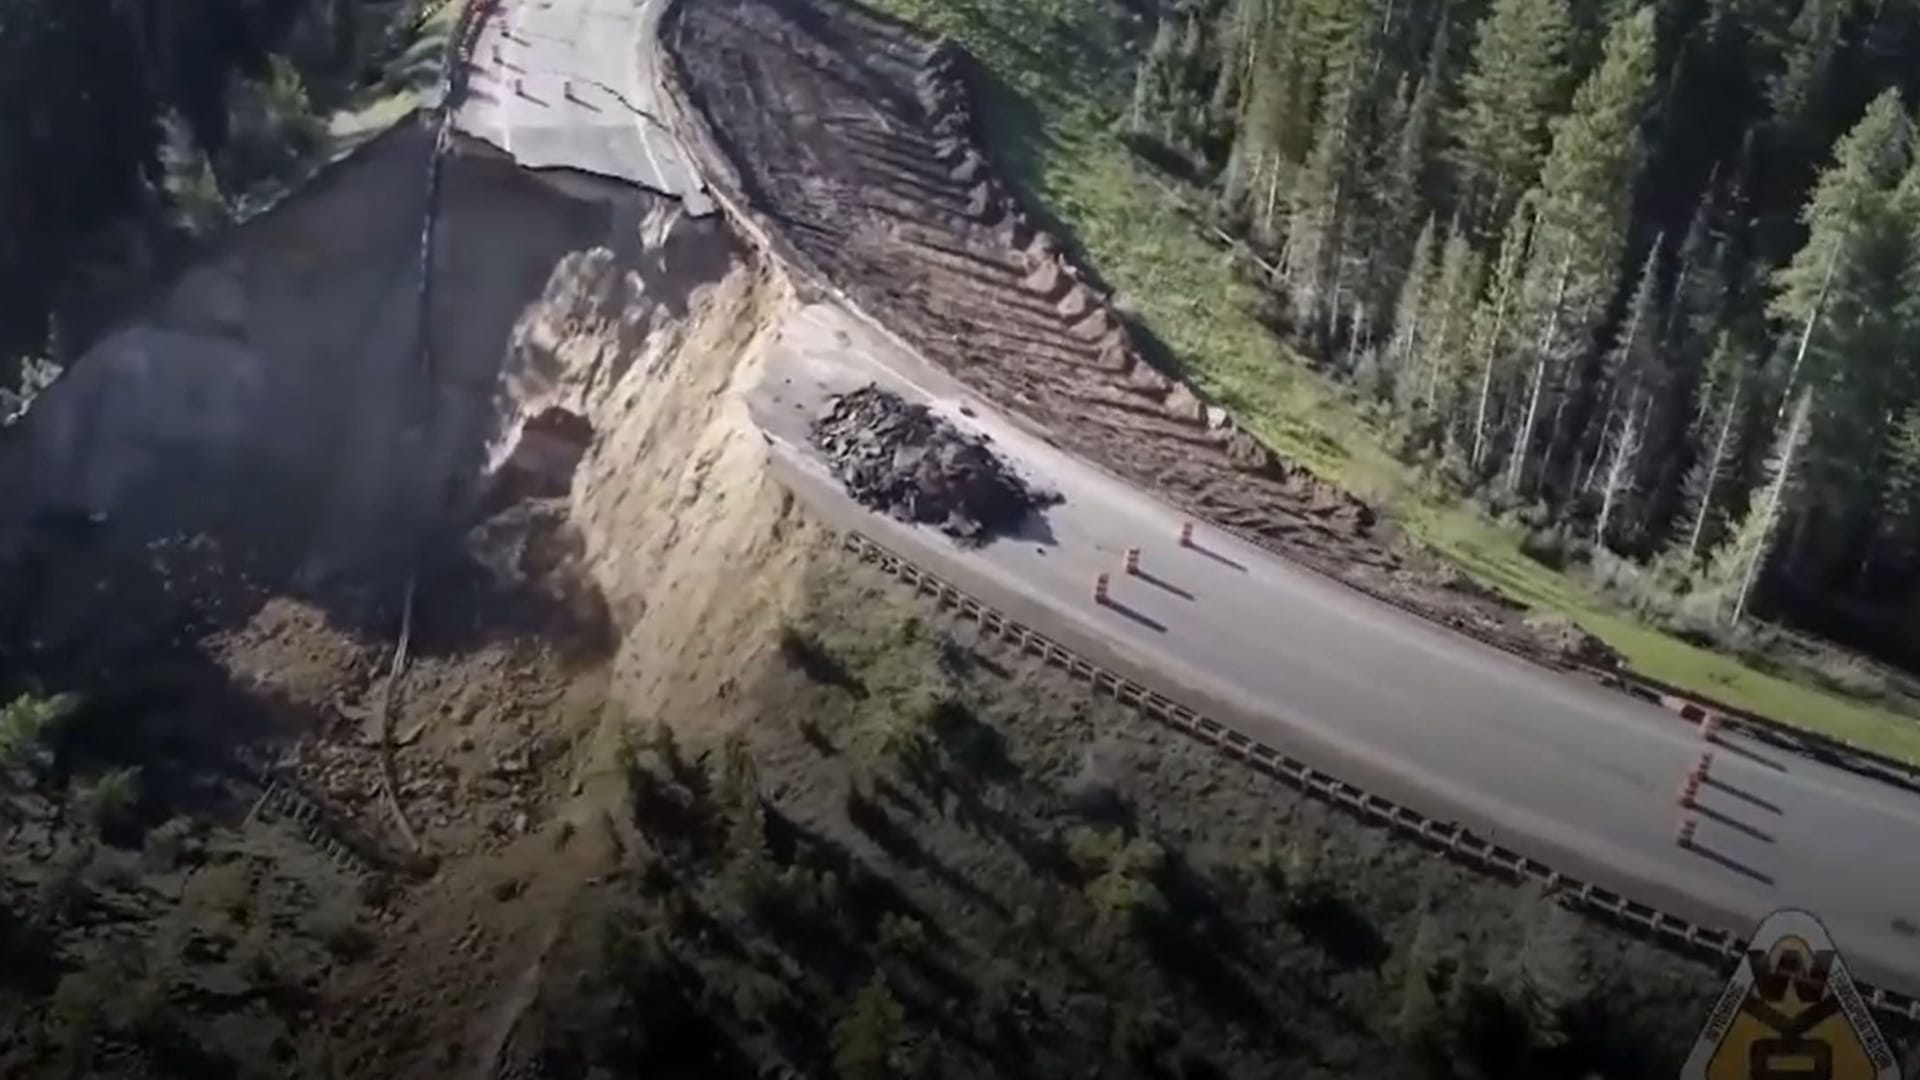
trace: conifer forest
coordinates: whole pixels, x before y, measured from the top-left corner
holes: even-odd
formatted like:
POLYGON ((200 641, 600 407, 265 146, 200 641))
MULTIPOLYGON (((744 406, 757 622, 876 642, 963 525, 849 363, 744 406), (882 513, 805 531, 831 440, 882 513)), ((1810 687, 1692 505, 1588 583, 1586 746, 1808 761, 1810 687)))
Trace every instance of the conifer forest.
POLYGON ((1140 70, 1128 128, 1208 191, 1219 228, 1237 240, 1268 301, 1266 316, 1309 360, 1346 379, 1388 417, 1400 450, 1494 510, 1525 508, 1566 542, 1643 569, 1672 597, 1704 598, 1736 621, 1752 609, 1912 666, 1920 657, 1920 451, 1920 5, 1906 0, 1185 0, 1163 18, 1140 70))

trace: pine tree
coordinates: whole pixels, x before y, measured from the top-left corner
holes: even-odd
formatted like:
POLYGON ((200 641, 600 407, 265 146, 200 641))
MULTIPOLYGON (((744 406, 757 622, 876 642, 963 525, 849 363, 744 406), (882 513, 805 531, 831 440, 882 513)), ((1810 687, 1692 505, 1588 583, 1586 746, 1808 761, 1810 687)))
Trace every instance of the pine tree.
POLYGON ((1844 359, 1827 349, 1814 347, 1818 324, 1830 315, 1829 304, 1850 293, 1857 265, 1892 192, 1908 168, 1909 121, 1903 112, 1897 92, 1890 90, 1878 97, 1834 149, 1832 165, 1822 173, 1802 215, 1809 235, 1792 260, 1772 277, 1777 296, 1768 308, 1772 318, 1803 328, 1789 383, 1790 392, 1806 365, 1812 364, 1817 377, 1827 374, 1844 359))
POLYGON ((1789 28, 1783 64, 1768 82, 1767 94, 1777 128, 1800 135, 1810 134, 1823 101, 1825 88, 1840 41, 1841 22, 1849 3, 1845 0, 1803 0, 1798 13, 1789 28))
POLYGON ((1225 173, 1223 198, 1229 209, 1246 219, 1256 240, 1270 247, 1279 244, 1285 199, 1292 190, 1293 176, 1313 139, 1312 111, 1317 57, 1310 54, 1309 3, 1289 3, 1277 10, 1269 0, 1243 0, 1243 6, 1254 5, 1241 22, 1252 35, 1241 97, 1244 103, 1225 173))
POLYGON ((1394 193, 1394 208, 1400 211, 1399 221, 1409 225, 1416 215, 1421 196, 1428 190, 1429 168, 1435 134, 1434 126, 1443 76, 1442 66, 1448 39, 1448 29, 1444 20, 1435 33, 1427 69, 1416 82, 1394 129, 1392 152, 1387 164, 1389 187, 1394 193))
MULTIPOLYGON (((1285 259, 1289 307, 1297 330, 1304 331, 1337 317, 1340 311, 1346 266, 1343 256, 1350 204, 1355 201, 1356 169, 1363 147, 1356 137, 1371 49, 1373 21, 1364 7, 1334 3, 1315 27, 1324 37, 1324 73, 1320 83, 1319 114, 1313 145, 1295 176, 1289 211, 1285 259)), ((1330 326, 1323 340, 1333 340, 1330 326)))
POLYGON ((1557 397, 1550 451, 1557 449, 1559 420, 1573 355, 1585 346, 1614 289, 1629 221, 1632 189, 1643 157, 1639 125, 1653 86, 1655 31, 1652 8, 1644 8, 1608 33, 1602 61, 1576 92, 1570 113, 1554 125, 1553 144, 1541 174, 1538 224, 1533 261, 1522 293, 1524 321, 1547 324, 1535 358, 1534 379, 1509 467, 1507 487, 1518 492, 1526 473, 1544 393, 1553 386, 1557 397))
POLYGON ((1640 413, 1637 401, 1630 398, 1628 406, 1622 413, 1619 430, 1612 436, 1608 461, 1602 481, 1602 503, 1595 527, 1595 543, 1603 547, 1608 545, 1609 527, 1621 499, 1630 493, 1637 455, 1641 446, 1640 413))
POLYGON ((1214 51, 1205 29, 1207 24, 1199 9, 1183 6, 1168 11, 1157 26, 1155 36, 1137 72, 1133 105, 1129 115, 1129 126, 1134 133, 1148 135, 1183 155, 1196 156, 1209 126, 1209 112, 1202 92, 1211 74, 1208 69, 1214 51))
POLYGON ((1564 309, 1573 315, 1566 328, 1570 340, 1584 341, 1615 287, 1629 221, 1633 187, 1645 153, 1639 127, 1653 88, 1655 41, 1653 8, 1644 8, 1609 33, 1602 62, 1577 90, 1570 113, 1554 125, 1552 147, 1541 173, 1538 247, 1552 259, 1536 259, 1536 274, 1551 262, 1566 261, 1568 274, 1564 309))
POLYGON ((1601 397, 1597 438, 1586 457, 1590 463, 1584 472, 1583 489, 1591 490, 1600 462, 1600 443, 1615 426, 1616 410, 1624 404, 1630 412, 1637 404, 1641 383, 1651 365, 1661 319, 1656 300, 1663 240, 1657 237, 1647 253, 1618 338, 1596 374, 1593 390, 1601 397))
POLYGON ((1740 459, 1739 438, 1746 405, 1746 379, 1738 367, 1728 335, 1722 334, 1709 365, 1710 379, 1703 388, 1703 403, 1691 442, 1695 456, 1694 465, 1682 482, 1682 494, 1685 501, 1683 544, 1679 554, 1684 565, 1692 568, 1700 552, 1715 543, 1724 518, 1720 503, 1724 500, 1727 474, 1732 464, 1740 459))
POLYGON ((1274 17, 1272 0, 1234 0, 1222 15, 1222 30, 1218 40, 1219 69, 1208 107, 1210 120, 1217 127, 1230 124, 1244 102, 1255 66, 1261 59, 1261 49, 1269 44, 1270 25, 1274 17))
POLYGON ((1435 121, 1448 31, 1444 18, 1433 36, 1426 72, 1407 91, 1404 78, 1380 127, 1381 147, 1372 192, 1374 204, 1368 215, 1369 232, 1360 251, 1374 283, 1370 290, 1376 305, 1404 285, 1412 258, 1408 242, 1422 218, 1433 216, 1425 208, 1433 203, 1434 178, 1431 163, 1435 121))
POLYGON ((1394 311, 1394 327, 1385 358, 1385 366, 1394 377, 1396 395, 1403 398, 1417 373, 1420 344, 1427 304, 1435 282, 1434 248, 1435 244, 1435 221, 1429 216, 1417 237, 1394 311))
POLYGON ((1892 431, 1886 452, 1887 466, 1881 494, 1881 536, 1894 545, 1905 560, 1913 557, 1915 540, 1920 537, 1920 403, 1908 407, 1892 431))
POLYGON ((877 973, 855 996, 848 1010, 833 1026, 832 1041, 834 1075, 847 1080, 885 1080, 896 1075, 895 1067, 906 1025, 905 1011, 889 988, 884 977, 877 973))
POLYGON ((1771 556, 1780 525, 1794 491, 1800 455, 1810 434, 1813 393, 1803 388, 1797 398, 1789 418, 1780 432, 1766 464, 1766 479, 1760 490, 1756 492, 1738 528, 1715 552, 1708 573, 1709 588, 1731 591, 1732 605, 1728 623, 1735 626, 1743 619, 1760 572, 1771 556))
POLYGON ((1883 450, 1879 456, 1875 516, 1862 564, 1870 564, 1888 548, 1903 565, 1911 565, 1920 536, 1920 147, 1910 146, 1910 166, 1890 201, 1890 230, 1897 230, 1898 238, 1889 237, 1887 256, 1898 246, 1903 265, 1896 277, 1893 317, 1897 323, 1895 351, 1877 359, 1887 373, 1869 392, 1877 401, 1884 425, 1883 450))
POLYGON ((1180 36, 1178 19, 1170 16, 1162 18, 1136 76, 1132 107, 1129 114, 1129 127, 1136 133, 1147 132, 1155 128, 1173 106, 1177 78, 1176 51, 1180 36))
POLYGON ((1540 407, 1550 368, 1559 345, 1559 336, 1571 266, 1571 258, 1563 256, 1547 314, 1543 333, 1533 351, 1535 360, 1530 387, 1526 394, 1526 404, 1516 439, 1508 457, 1505 487, 1511 493, 1520 493, 1526 474, 1526 466, 1540 413, 1540 407))
POLYGON ((1710 181, 1694 210, 1677 254, 1677 265, 1662 324, 1655 338, 1663 352, 1686 348, 1692 343, 1710 343, 1725 318, 1728 284, 1725 280, 1724 239, 1717 233, 1715 217, 1721 209, 1716 182, 1710 181))
POLYGON ((1520 194, 1533 183, 1546 143, 1548 118, 1560 100, 1567 73, 1564 53, 1569 33, 1569 14, 1564 0, 1496 0, 1478 26, 1468 72, 1461 88, 1461 105, 1452 118, 1456 162, 1465 203, 1472 208, 1474 224, 1482 228, 1503 220, 1520 194))
POLYGON ((1511 313, 1530 252, 1534 230, 1533 206, 1524 198, 1516 207, 1503 234, 1490 295, 1477 314, 1474 352, 1478 357, 1479 388, 1476 394, 1469 439, 1469 468, 1476 471, 1481 468, 1490 446, 1491 412, 1496 383, 1504 381, 1507 336, 1511 331, 1511 313))
POLYGON ((1441 254, 1440 269, 1428 304, 1431 332, 1424 338, 1419 365, 1427 377, 1420 396, 1421 407, 1430 411, 1441 407, 1443 402, 1458 397, 1459 358, 1467 348, 1473 302, 1480 288, 1481 260, 1470 243, 1458 217, 1450 226, 1441 254))
POLYGON ((1889 427, 1912 393, 1915 324, 1910 318, 1913 303, 1915 218, 1920 216, 1920 166, 1913 161, 1911 124, 1892 91, 1877 99, 1835 148, 1831 165, 1823 171, 1805 208, 1808 239, 1790 263, 1774 275, 1778 291, 1770 312, 1801 330, 1788 375, 1789 394, 1811 388, 1819 405, 1804 458, 1810 511, 1819 526, 1795 552, 1796 570, 1829 579, 1859 578, 1871 558, 1889 427))

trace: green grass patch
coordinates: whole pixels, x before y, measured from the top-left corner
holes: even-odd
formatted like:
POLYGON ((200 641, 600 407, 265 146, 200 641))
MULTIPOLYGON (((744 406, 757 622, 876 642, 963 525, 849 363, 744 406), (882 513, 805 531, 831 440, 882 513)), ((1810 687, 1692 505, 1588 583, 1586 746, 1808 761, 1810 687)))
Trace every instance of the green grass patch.
POLYGON ((1139 162, 1116 136, 1131 94, 1132 54, 1146 28, 1129 27, 1106 0, 872 0, 877 7, 968 45, 992 74, 981 116, 995 161, 1115 288, 1118 301, 1183 364, 1192 381, 1280 451, 1392 514, 1412 536, 1458 562, 1465 572, 1530 605, 1566 614, 1618 650, 1647 675, 1873 749, 1920 761, 1920 725, 1913 718, 1764 673, 1734 658, 1699 648, 1637 622, 1581 584, 1522 555, 1517 534, 1501 529, 1422 481, 1389 451, 1384 434, 1364 417, 1341 388, 1302 364, 1256 317, 1259 288, 1234 270, 1230 257, 1207 238, 1184 196, 1139 162))
POLYGON ((1697 690, 1732 705, 1797 724, 1807 729, 1920 763, 1920 724, 1896 712, 1763 672, 1729 655, 1698 647, 1622 614, 1618 607, 1579 581, 1550 569, 1520 553, 1518 536, 1467 511, 1458 509, 1427 514, 1416 531, 1425 541, 1473 577, 1530 606, 1563 613, 1619 651, 1633 669, 1655 679, 1697 690))

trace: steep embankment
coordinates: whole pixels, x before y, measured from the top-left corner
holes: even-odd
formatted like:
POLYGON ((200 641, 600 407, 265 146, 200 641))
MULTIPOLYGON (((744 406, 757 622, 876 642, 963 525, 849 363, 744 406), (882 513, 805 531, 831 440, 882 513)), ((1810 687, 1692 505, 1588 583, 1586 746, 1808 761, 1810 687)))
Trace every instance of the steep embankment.
POLYGON ((567 897, 616 859, 622 772, 606 768, 629 723, 710 719, 735 667, 766 647, 809 556, 805 530, 761 469, 762 449, 731 386, 751 374, 760 333, 787 300, 786 286, 735 244, 717 218, 689 219, 673 201, 576 176, 523 172, 483 147, 461 144, 448 159, 430 220, 423 196, 431 133, 405 124, 157 286, 137 316, 98 343, 0 444, 0 475, 17 495, 0 510, 3 690, 76 691, 84 706, 37 736, 39 749, 0 763, 0 804, 33 827, 0 833, 0 905, 27 918, 38 944, 0 975, 0 1071, 15 1076, 114 1054, 165 1074, 276 1070, 291 1054, 373 1077, 485 1072, 506 1046, 567 897))

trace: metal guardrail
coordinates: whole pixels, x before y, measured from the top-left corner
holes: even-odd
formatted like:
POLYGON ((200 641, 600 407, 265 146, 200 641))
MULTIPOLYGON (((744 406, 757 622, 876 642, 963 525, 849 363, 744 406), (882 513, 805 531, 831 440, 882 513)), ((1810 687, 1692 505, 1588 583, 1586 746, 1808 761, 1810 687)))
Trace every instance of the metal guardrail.
MULTIPOLYGON (((1728 931, 1706 927, 1633 900, 1490 841, 1457 822, 1440 820, 1340 779, 1089 660, 1043 634, 1012 619, 863 534, 850 530, 841 533, 842 546, 862 561, 880 569, 960 619, 974 623, 980 631, 1048 664, 1157 722, 1221 750, 1225 754, 1368 823, 1392 829, 1480 873, 1512 881, 1532 881, 1545 887, 1559 902, 1675 948, 1728 960, 1744 956, 1745 939, 1728 931)), ((1920 1024, 1920 999, 1881 987, 1858 984, 1870 1007, 1892 1017, 1920 1024)))
POLYGON ((297 778, 289 768, 271 763, 250 752, 240 750, 233 755, 240 767, 234 778, 259 789, 259 793, 242 823, 283 823, 345 875, 356 878, 396 872, 420 877, 432 864, 416 854, 395 851, 352 822, 351 814, 297 778))

